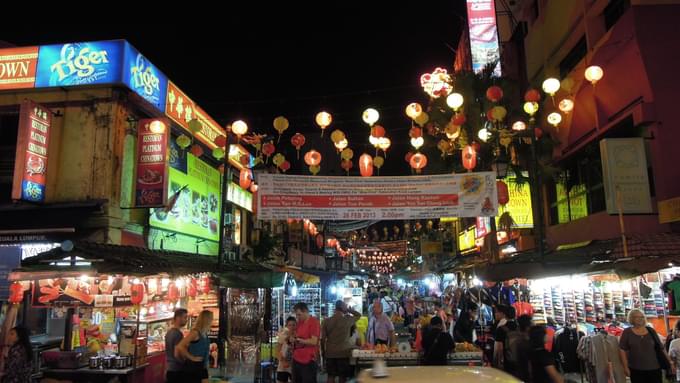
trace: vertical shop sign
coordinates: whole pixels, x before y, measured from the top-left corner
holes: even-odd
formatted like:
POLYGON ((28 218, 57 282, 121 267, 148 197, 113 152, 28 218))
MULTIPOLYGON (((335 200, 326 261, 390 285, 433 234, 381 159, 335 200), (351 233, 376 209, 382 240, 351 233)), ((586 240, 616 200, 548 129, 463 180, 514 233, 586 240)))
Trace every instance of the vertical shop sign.
POLYGON ((136 176, 135 205, 138 207, 157 207, 162 206, 166 203, 167 195, 168 162, 167 160, 168 126, 166 122, 160 119, 146 119, 139 122, 138 131, 137 159, 136 176))
POLYGON ((12 199, 34 202, 44 202, 45 196, 46 175, 48 155, 48 148, 52 117, 51 111, 43 106, 26 99, 21 105, 19 127, 18 132, 13 185, 12 192, 12 199))
POLYGON ((467 0, 467 7, 470 47, 472 59, 472 68, 474 72, 479 73, 489 64, 496 63, 493 73, 497 77, 501 77, 499 40, 497 29, 497 24, 494 0, 467 0))

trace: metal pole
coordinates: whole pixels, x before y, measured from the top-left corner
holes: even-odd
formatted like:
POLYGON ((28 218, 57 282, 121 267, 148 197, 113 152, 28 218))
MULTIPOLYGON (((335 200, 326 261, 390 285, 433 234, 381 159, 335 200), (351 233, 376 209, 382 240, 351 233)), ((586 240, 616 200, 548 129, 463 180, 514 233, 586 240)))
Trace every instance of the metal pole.
POLYGON ((531 117, 530 122, 531 127, 530 131, 531 149, 531 181, 531 185, 533 189, 532 198, 534 206, 535 216, 535 220, 534 220, 536 229, 538 254, 539 254, 543 263, 544 260, 544 253, 543 242, 544 234, 543 221, 544 217, 543 208, 539 166, 536 147, 537 142, 535 132, 536 129, 534 117, 531 117))

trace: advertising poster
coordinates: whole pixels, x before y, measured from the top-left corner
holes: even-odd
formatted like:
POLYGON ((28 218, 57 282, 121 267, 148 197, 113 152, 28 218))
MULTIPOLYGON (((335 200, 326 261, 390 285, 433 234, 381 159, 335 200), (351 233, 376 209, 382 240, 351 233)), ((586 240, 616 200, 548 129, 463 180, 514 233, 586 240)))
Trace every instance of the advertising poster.
POLYGON ((37 71, 35 86, 40 87, 71 86, 121 82, 123 45, 123 40, 116 41, 84 42, 41 46, 39 51, 37 71))
POLYGON ((0 49, 0 90, 27 88, 33 88, 35 81, 39 47, 22 47, 16 48, 0 49))
POLYGON ((495 216, 498 210, 495 173, 489 172, 420 176, 394 177, 336 177, 302 176, 274 174, 263 174, 259 175, 258 204, 258 219, 268 220, 272 219, 283 220, 290 218, 324 220, 362 220, 433 219, 445 216, 468 217, 495 216))
POLYGON ((494 72, 495 76, 501 77, 499 40, 496 21, 495 0, 467 0, 467 7, 470 49, 472 54, 472 70, 477 73, 481 71, 490 63, 497 62, 494 72))
POLYGON ((150 219, 150 225, 157 228, 164 229, 214 241, 218 241, 219 237, 218 230, 220 206, 220 174, 218 170, 197 158, 191 153, 179 150, 172 139, 170 150, 170 162, 168 192, 172 197, 179 192, 178 197, 171 210, 166 212, 162 209, 151 210, 150 219))
POLYGON ((167 77, 147 59, 132 46, 128 43, 125 43, 125 48, 123 74, 123 81, 129 88, 142 97, 163 113, 166 105, 165 99, 167 92, 167 77))
POLYGON ((643 138, 608 138, 600 141, 600 145, 607 211, 610 214, 618 214, 619 208, 623 214, 653 214, 653 209, 651 197, 645 146, 643 138), (620 204, 616 202, 620 199, 620 204))
POLYGON ((52 118, 52 114, 50 110, 41 105, 26 99, 21 105, 19 127, 18 131, 12 194, 12 199, 34 202, 44 202, 45 196, 46 174, 48 159, 48 147, 52 118))
POLYGON ((168 152, 168 145, 169 127, 165 121, 161 119, 146 119, 139 121, 137 132, 138 134, 136 176, 135 185, 135 206, 140 207, 157 207, 165 205, 167 198, 168 152))

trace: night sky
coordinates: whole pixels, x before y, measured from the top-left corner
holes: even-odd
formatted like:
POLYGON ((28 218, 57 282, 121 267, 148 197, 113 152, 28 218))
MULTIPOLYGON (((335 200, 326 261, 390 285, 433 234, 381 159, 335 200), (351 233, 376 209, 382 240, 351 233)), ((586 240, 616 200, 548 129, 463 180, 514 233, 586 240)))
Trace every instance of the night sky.
POLYGON ((380 122, 393 142, 381 175, 401 175, 410 173, 403 156, 408 149, 408 131, 411 122, 404 114, 405 105, 416 100, 425 106, 428 100, 419 85, 420 74, 438 67, 452 68, 465 13, 465 1, 444 1, 410 6, 406 3, 389 2, 354 5, 306 5, 304 11, 287 8, 237 12, 226 17, 223 23, 198 20, 175 24, 102 24, 71 27, 64 25, 31 25, 31 29, 6 31, 0 39, 20 46, 27 45, 124 38, 130 42, 223 126, 237 119, 244 119, 254 131, 275 134, 272 124, 274 117, 282 114, 290 120, 290 126, 278 147, 292 161, 294 172, 304 172, 302 161, 295 161, 295 151, 288 140, 296 131, 305 134, 308 141, 302 151, 315 148, 324 155, 321 174, 334 175, 344 174, 329 137, 334 128, 344 130, 355 153, 353 173, 359 174, 355 163, 362 152, 375 153, 368 141, 369 130, 360 117, 366 107, 375 107, 381 114, 380 122), (322 139, 314 117, 321 109, 330 112, 334 120, 322 139))

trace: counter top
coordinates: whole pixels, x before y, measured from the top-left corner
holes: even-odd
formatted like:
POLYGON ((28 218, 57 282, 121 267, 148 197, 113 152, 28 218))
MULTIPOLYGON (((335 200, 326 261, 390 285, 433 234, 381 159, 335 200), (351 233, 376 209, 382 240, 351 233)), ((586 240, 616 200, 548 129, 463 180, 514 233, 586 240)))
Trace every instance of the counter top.
POLYGON ((150 363, 145 363, 136 367, 132 367, 123 369, 92 369, 88 367, 83 367, 76 369, 56 369, 48 368, 42 372, 46 374, 52 373, 59 374, 87 374, 110 375, 127 375, 133 372, 147 367, 150 363))

